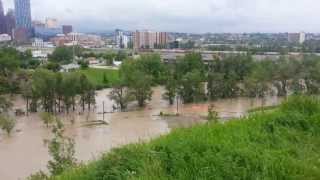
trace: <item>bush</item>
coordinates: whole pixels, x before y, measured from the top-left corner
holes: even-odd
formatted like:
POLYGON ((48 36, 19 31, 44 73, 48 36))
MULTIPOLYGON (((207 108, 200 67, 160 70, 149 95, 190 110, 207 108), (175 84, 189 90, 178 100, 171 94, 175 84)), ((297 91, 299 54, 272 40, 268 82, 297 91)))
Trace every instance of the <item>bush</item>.
POLYGON ((0 116, 0 127, 4 132, 5 130, 7 134, 10 135, 16 124, 16 121, 13 119, 7 116, 0 116))
POLYGON ((286 111, 286 112, 290 111, 294 111, 302 113, 309 115, 315 114, 320 112, 320 101, 318 97, 312 96, 291 96, 290 98, 283 103, 282 102, 281 109, 282 111, 286 111))

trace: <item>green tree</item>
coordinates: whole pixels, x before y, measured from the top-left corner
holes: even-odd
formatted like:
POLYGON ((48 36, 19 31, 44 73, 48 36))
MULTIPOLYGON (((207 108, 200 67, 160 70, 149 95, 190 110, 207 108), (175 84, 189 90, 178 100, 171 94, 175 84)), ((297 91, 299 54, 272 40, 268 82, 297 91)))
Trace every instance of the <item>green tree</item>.
POLYGON ((109 98, 115 102, 118 108, 122 111, 126 110, 129 103, 135 100, 135 99, 123 80, 119 80, 113 84, 113 88, 109 95, 109 98))
POLYGON ((180 83, 179 92, 180 97, 182 98, 184 103, 189 103, 201 101, 205 100, 205 95, 204 84, 202 79, 201 74, 199 71, 195 70, 195 71, 190 72, 183 76, 180 83))
POLYGON ((39 69, 34 72, 34 73, 32 77, 32 84, 33 92, 35 97, 40 97, 41 101, 41 104, 43 108, 46 112, 54 112, 55 102, 56 79, 56 78, 53 72, 43 69, 39 69))
POLYGON ((45 112, 41 113, 40 114, 41 120, 42 120, 48 129, 49 125, 55 122, 56 118, 55 116, 49 113, 45 112))
POLYGON ((67 113, 71 112, 70 111, 70 108, 72 108, 74 112, 75 108, 76 102, 75 102, 77 94, 79 91, 79 75, 76 73, 67 73, 69 74, 65 74, 62 82, 63 94, 63 99, 62 97, 67 113))
POLYGON ((58 119, 57 118, 53 127, 52 132, 54 135, 53 139, 49 141, 48 145, 49 151, 49 153, 52 158, 53 159, 48 162, 48 169, 51 174, 55 176, 60 174, 66 170, 75 166, 77 162, 75 158, 74 159, 75 153, 75 143, 73 139, 63 136, 64 128, 62 122, 58 119))
POLYGON ((49 57, 49 60, 56 63, 61 64, 67 64, 72 62, 73 58, 73 49, 68 47, 57 47, 49 57))
POLYGON ((299 68, 300 66, 298 61, 294 59, 288 59, 284 57, 282 57, 275 63, 274 70, 274 77, 275 83, 274 83, 278 91, 278 96, 287 96, 290 89, 290 80, 291 80, 300 76, 300 73, 298 72, 301 72, 299 68))
POLYGON ((264 62, 257 63, 250 74, 246 77, 244 82, 246 94, 251 97, 258 97, 263 98, 271 94, 272 87, 271 89, 272 81, 272 76, 270 72, 273 66, 268 61, 264 61, 264 62))
POLYGON ((172 73, 170 74, 169 74, 165 83, 165 87, 166 91, 163 96, 164 99, 168 100, 170 105, 173 105, 176 97, 177 96, 178 88, 178 83, 176 79, 174 78, 174 74, 172 73))
POLYGON ((95 104, 95 88, 94 86, 83 73, 82 75, 81 73, 80 78, 79 85, 80 101, 82 108, 83 112, 85 109, 85 105, 89 105, 88 106, 89 111, 91 108, 91 104, 95 104))
POLYGON ((155 84, 161 84, 164 82, 166 73, 167 73, 166 70, 165 65, 161 62, 161 58, 159 54, 152 53, 150 54, 143 54, 137 61, 137 68, 148 75, 152 76, 154 85, 155 84))
POLYGON ((134 71, 133 73, 132 71, 131 77, 132 81, 128 82, 129 88, 131 91, 133 95, 138 102, 138 105, 141 107, 145 106, 146 101, 151 99, 153 91, 152 90, 152 77, 140 71, 134 71))
POLYGON ((108 66, 112 66, 114 62, 115 57, 116 59, 117 54, 113 53, 107 53, 103 55, 103 57, 106 61, 106 65, 108 66))
POLYGON ((128 56, 126 52, 122 50, 118 51, 118 53, 116 55, 115 59, 118 61, 124 61, 128 56))
POLYGON ((199 53, 188 53, 182 58, 177 60, 176 71, 178 80, 179 79, 180 79, 186 74, 193 71, 197 71, 200 73, 201 77, 204 77, 205 71, 205 67, 203 63, 201 54, 199 53))

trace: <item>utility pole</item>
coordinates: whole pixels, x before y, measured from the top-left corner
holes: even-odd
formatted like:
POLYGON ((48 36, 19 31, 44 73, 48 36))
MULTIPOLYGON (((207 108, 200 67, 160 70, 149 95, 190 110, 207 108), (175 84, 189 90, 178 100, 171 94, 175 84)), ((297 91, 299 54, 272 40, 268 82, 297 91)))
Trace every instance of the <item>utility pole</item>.
POLYGON ((105 104, 103 100, 103 121, 105 121, 105 104))
POLYGON ((176 104, 177 102, 176 107, 176 115, 179 115, 179 96, 177 94, 176 99, 176 104))

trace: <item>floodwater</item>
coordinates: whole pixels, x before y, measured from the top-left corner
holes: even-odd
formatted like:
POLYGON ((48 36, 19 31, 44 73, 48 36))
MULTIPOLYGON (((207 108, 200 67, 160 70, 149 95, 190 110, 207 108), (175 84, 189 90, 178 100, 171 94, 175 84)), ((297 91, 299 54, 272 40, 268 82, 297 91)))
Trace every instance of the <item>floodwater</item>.
MULTIPOLYGON (((144 109, 133 109, 129 112, 118 112, 105 114, 104 120, 110 125, 87 126, 90 121, 103 120, 102 109, 104 102, 105 106, 105 111, 111 112, 113 103, 108 98, 109 89, 98 91, 96 96, 97 106, 95 112, 80 115, 77 113, 61 116, 65 123, 66 135, 74 139, 76 143, 76 157, 79 161, 84 162, 96 159, 103 153, 115 147, 131 143, 149 140, 168 133, 172 129, 182 127, 189 127, 195 124, 204 122, 202 119, 206 116, 209 104, 207 103, 182 105, 180 104, 178 110, 182 117, 159 117, 160 112, 169 113, 177 113, 177 105, 169 106, 167 102, 162 99, 163 88, 159 87, 154 89, 153 99, 144 109)), ((17 117, 17 126, 12 134, 9 138, 5 133, 0 131, 0 180, 11 180, 24 179, 32 173, 42 170, 46 171, 46 166, 47 162, 50 158, 44 140, 48 139, 52 136, 50 130, 45 127, 37 114, 32 114, 28 116, 17 117)), ((216 111, 219 112, 219 116, 225 119, 245 115, 247 110, 261 106, 261 100, 257 99, 239 98, 232 99, 220 100, 213 102, 216 111)), ((14 107, 24 109, 25 102, 20 97, 16 97, 14 101, 14 107)), ((275 97, 267 100, 265 105, 277 105, 281 100, 275 97)))

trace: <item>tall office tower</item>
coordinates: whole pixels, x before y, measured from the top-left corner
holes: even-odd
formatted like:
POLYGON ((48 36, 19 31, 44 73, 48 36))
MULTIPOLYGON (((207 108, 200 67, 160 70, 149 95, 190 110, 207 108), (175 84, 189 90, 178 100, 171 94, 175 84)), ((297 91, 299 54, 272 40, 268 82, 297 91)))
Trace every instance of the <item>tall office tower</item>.
POLYGON ((4 12, 3 3, 2 5, 2 0, 0 0, 0 34, 2 34, 6 33, 6 20, 4 12))
POLYGON ((15 9, 16 27, 17 28, 24 28, 30 30, 32 27, 31 13, 30 0, 15 0, 14 3, 15 9))
POLYGON ((16 23, 15 22, 15 16, 14 11, 13 9, 9 9, 6 14, 6 33, 12 36, 13 36, 13 31, 15 28, 16 23))

